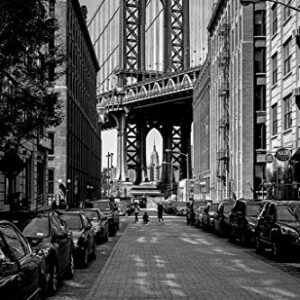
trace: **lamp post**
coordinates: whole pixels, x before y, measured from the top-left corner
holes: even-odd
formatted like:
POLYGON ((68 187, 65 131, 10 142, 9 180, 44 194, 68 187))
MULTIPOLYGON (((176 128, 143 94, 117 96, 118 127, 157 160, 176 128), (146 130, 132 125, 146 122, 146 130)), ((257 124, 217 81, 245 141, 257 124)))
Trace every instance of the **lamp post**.
POLYGON ((187 201, 189 201, 190 195, 190 188, 189 179, 190 181, 189 174, 189 154, 187 153, 183 153, 179 151, 176 150, 166 149, 165 148, 165 152, 169 153, 173 153, 185 156, 186 158, 186 168, 187 176, 186 174, 187 182, 187 201))
POLYGON ((283 2, 282 2, 275 0, 240 0, 240 4, 246 6, 251 4, 255 4, 261 2, 270 2, 279 4, 287 7, 298 12, 300 12, 300 9, 297 8, 283 2))

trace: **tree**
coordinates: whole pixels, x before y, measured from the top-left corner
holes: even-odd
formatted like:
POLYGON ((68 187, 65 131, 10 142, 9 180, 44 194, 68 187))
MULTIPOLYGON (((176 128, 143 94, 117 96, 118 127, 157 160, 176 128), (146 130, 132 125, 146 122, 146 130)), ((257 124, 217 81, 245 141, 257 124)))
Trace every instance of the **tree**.
POLYGON ((17 149, 20 144, 27 140, 35 138, 39 129, 59 125, 63 118, 62 107, 58 95, 54 89, 55 80, 62 75, 61 66, 64 60, 64 56, 59 45, 55 45, 55 37, 58 26, 54 16, 54 0, 0 0, 0 7, 0 151, 5 153, 17 149))

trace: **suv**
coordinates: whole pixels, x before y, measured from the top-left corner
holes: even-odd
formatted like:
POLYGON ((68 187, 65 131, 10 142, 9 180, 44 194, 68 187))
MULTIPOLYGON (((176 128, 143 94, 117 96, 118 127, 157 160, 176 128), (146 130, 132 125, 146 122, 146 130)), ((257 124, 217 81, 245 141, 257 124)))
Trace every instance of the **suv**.
POLYGON ((108 199, 104 199, 102 200, 98 200, 90 202, 93 208, 99 208, 102 213, 107 217, 109 230, 110 235, 115 235, 117 231, 118 229, 119 231, 119 217, 118 208, 114 202, 108 199))
POLYGON ((285 250, 294 248, 299 250, 300 244, 300 201, 281 201, 278 200, 274 201, 266 201, 261 212, 258 217, 256 228, 256 251, 260 252, 268 247, 271 248, 274 257, 279 258, 283 256, 285 250))
POLYGON ((224 200, 219 203, 219 204, 217 209, 214 214, 214 231, 221 236, 227 236, 229 232, 229 216, 234 203, 234 201, 230 200, 224 200))
POLYGON ((233 242, 237 239, 239 239, 242 245, 246 246, 248 243, 254 242, 255 238, 255 229, 257 217, 261 210, 261 201, 256 200, 252 199, 238 199, 234 204, 229 217, 229 241, 233 242))

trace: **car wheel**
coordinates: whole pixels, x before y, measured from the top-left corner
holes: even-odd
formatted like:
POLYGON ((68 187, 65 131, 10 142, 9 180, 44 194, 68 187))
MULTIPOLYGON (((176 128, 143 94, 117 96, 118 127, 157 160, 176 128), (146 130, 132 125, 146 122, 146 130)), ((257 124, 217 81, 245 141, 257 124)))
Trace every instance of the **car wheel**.
POLYGON ((85 269, 88 265, 88 260, 89 256, 88 252, 88 248, 86 247, 84 250, 84 252, 82 258, 82 265, 85 269))
POLYGON ((106 242, 109 240, 109 232, 107 231, 103 239, 105 243, 106 242))
POLYGON ((50 270, 49 275, 50 273, 49 283, 48 288, 49 286, 49 293, 50 295, 54 295, 57 292, 58 288, 58 267, 56 263, 52 263, 54 264, 51 266, 49 266, 50 270))
POLYGON ((235 237, 232 231, 232 228, 231 230, 230 228, 229 233, 228 241, 232 243, 235 241, 235 237))
POLYGON ((96 259, 96 253, 97 251, 96 242, 94 242, 93 247, 92 254, 91 252, 91 257, 92 259, 96 259))
POLYGON ((75 274, 74 267, 74 260, 73 253, 71 253, 69 258, 69 262, 66 275, 66 278, 71 279, 73 278, 75 274))
POLYGON ((262 242, 260 240, 259 236, 257 235, 255 239, 255 249, 257 253, 261 253, 265 250, 264 249, 262 242))
POLYGON ((272 254, 275 259, 278 259, 282 257, 282 248, 279 242, 275 240, 273 240, 271 245, 272 249, 272 254))
POLYGON ((245 232, 242 232, 241 236, 240 241, 243 247, 244 245, 244 247, 247 246, 248 242, 248 240, 247 236, 245 232))

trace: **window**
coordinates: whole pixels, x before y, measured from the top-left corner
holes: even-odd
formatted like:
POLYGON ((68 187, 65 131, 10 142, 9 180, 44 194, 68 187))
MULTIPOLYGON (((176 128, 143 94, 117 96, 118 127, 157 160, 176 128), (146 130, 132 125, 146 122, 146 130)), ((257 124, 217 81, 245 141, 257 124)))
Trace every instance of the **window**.
POLYGON ((48 194, 54 194, 54 169, 49 169, 48 172, 48 194))
POLYGON ((284 98, 284 129, 286 130, 292 127, 292 98, 290 94, 288 97, 284 98))
POLYGON ((255 110, 258 111, 265 111, 266 109, 266 86, 264 85, 257 85, 255 88, 255 110))
POLYGON ((265 48, 256 48, 255 51, 255 55, 254 53, 255 59, 255 73, 265 73, 265 48))
POLYGON ((278 79, 278 68, 277 53, 275 53, 272 57, 272 85, 275 85, 277 83, 278 79))
POLYGON ((256 149, 265 149, 266 147, 266 128, 265 124, 257 124, 256 126, 255 133, 256 131, 255 138, 255 145, 256 149))
MULTIPOLYGON (((291 9, 289 7, 283 6, 283 21, 285 21, 290 17, 291 13, 291 9)), ((285 2, 287 5, 291 5, 291 0, 285 0, 285 2)))
POLYGON ((272 35, 276 34, 277 32, 278 25, 277 12, 277 4, 275 4, 274 6, 273 4, 272 11, 271 16, 272 16, 271 18, 272 22, 271 26, 272 30, 272 35))
POLYGON ((257 36, 264 36, 266 35, 265 20, 265 11, 255 11, 254 22, 254 35, 257 36))
POLYGON ((278 132, 278 115, 277 117, 278 109, 278 105, 276 104, 272 106, 272 135, 276 135, 278 132))
POLYGON ((284 67, 284 75, 288 74, 291 70, 291 59, 292 55, 291 52, 292 40, 291 38, 283 45, 283 49, 284 67))
POLYGON ((51 149, 48 150, 48 154, 51 155, 55 154, 54 153, 54 132, 48 132, 48 138, 50 139, 50 143, 51 149))

